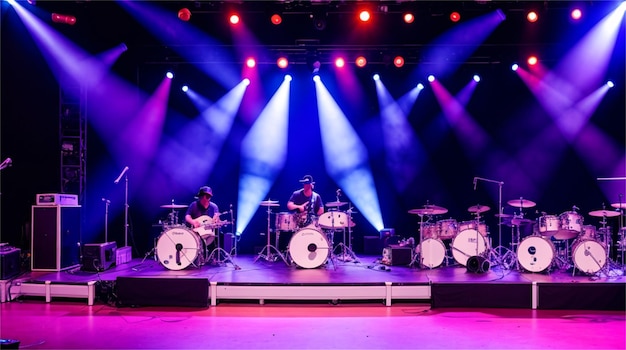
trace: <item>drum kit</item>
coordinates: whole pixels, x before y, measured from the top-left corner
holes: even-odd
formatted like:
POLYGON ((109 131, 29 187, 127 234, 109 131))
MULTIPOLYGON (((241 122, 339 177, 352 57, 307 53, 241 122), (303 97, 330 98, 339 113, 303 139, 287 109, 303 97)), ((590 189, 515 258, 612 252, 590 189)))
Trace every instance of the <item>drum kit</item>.
POLYGON ((240 268, 234 263, 232 256, 221 247, 219 243, 219 234, 215 233, 223 226, 231 224, 231 221, 225 221, 219 220, 214 222, 213 218, 206 216, 202 216, 197 218, 203 225, 193 229, 179 223, 178 216, 178 210, 187 208, 187 206, 176 204, 173 203, 159 206, 162 208, 171 210, 168 214, 167 219, 162 221, 163 231, 156 240, 153 250, 147 253, 141 263, 143 263, 148 256, 154 252, 155 258, 166 268, 170 270, 181 270, 190 266, 197 267, 201 266, 211 261, 218 263, 232 263, 236 270, 240 268), (208 247, 217 239, 216 248, 209 252, 208 247))
MULTIPOLYGON (((418 263, 420 267, 432 269, 449 262, 450 258, 460 265, 467 266, 470 258, 476 256, 507 269, 513 268, 529 272, 548 272, 554 269, 566 270, 572 267, 585 274, 591 275, 603 272, 607 274, 610 262, 610 249, 612 245, 611 230, 607 225, 607 218, 620 216, 620 211, 602 209, 589 212, 590 216, 601 218, 602 227, 597 230, 594 225, 583 225, 584 219, 576 207, 557 216, 544 213, 534 221, 525 217, 524 210, 535 207, 537 203, 523 198, 507 201, 507 204, 518 209, 518 213, 513 215, 500 213, 496 214, 503 224, 511 227, 511 249, 501 246, 491 249, 488 226, 481 220, 481 215, 491 209, 487 206, 477 205, 468 208, 468 212, 475 216, 474 220, 458 222, 454 219, 435 220, 436 216, 444 214, 449 211, 441 206, 427 204, 420 208, 408 210, 408 214, 420 215, 420 242, 415 249, 412 265, 418 263), (521 228, 531 227, 531 234, 523 237, 521 228)), ((615 245, 622 254, 622 261, 626 247, 625 228, 619 231, 619 242, 615 245)), ((613 208, 623 209, 626 205, 612 204, 613 208)))
POLYGON ((278 201, 267 200, 260 203, 261 206, 267 207, 267 241, 265 246, 253 261, 263 258, 267 261, 281 260, 290 267, 292 262, 300 268, 316 268, 330 261, 336 269, 335 259, 358 262, 358 258, 352 250, 349 243, 352 229, 355 225, 352 219, 352 208, 344 212, 338 209, 349 203, 337 201, 326 203, 326 207, 334 208, 318 217, 309 213, 302 213, 280 212, 276 214, 275 223, 275 245, 271 245, 271 222, 272 208, 280 206, 278 201), (282 232, 293 232, 287 247, 287 253, 283 254, 279 248, 279 237, 282 232), (343 242, 333 249, 334 232, 343 231, 343 242), (340 254, 335 254, 335 251, 340 251, 340 254))

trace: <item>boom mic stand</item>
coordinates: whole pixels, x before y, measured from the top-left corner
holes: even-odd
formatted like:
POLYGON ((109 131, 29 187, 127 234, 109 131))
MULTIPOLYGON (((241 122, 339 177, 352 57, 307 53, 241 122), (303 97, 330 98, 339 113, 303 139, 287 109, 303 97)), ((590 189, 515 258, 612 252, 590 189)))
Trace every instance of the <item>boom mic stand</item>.
POLYGON ((498 218, 498 239, 499 237, 498 246, 496 249, 499 255, 502 252, 497 249, 503 247, 502 246, 502 216, 503 212, 502 199, 502 189, 504 182, 480 177, 474 177, 474 190, 476 190, 476 185, 478 180, 480 180, 488 182, 495 183, 499 185, 499 196, 498 205, 499 209, 498 218))

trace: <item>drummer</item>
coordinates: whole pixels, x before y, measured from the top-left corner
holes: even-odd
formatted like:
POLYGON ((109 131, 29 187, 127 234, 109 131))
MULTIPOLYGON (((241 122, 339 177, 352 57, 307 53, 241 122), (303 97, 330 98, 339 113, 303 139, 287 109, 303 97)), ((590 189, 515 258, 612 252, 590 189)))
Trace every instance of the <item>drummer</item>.
POLYGON ((305 175, 299 182, 303 184, 303 188, 293 192, 287 204, 287 208, 291 211, 297 213, 302 217, 305 217, 305 220, 298 220, 302 228, 307 225, 316 217, 318 217, 324 213, 324 208, 321 196, 313 190, 315 183, 311 175, 305 175))

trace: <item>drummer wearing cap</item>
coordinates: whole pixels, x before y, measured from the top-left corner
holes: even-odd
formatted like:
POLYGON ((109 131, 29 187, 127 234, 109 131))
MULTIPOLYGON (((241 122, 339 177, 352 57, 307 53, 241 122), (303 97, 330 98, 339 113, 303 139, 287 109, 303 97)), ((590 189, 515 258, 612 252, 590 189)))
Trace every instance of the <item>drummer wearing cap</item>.
POLYGON ((211 201, 213 194, 211 187, 207 186, 202 186, 199 190, 196 196, 197 200, 191 203, 188 208, 185 217, 185 221, 193 228, 201 227, 202 223, 196 219, 202 216, 207 216, 213 219, 213 223, 219 222, 219 209, 217 205, 211 201))
POLYGON ((323 203, 320 195, 313 190, 315 183, 311 175, 305 175, 299 182, 303 184, 303 188, 293 192, 287 204, 287 208, 292 211, 302 214, 303 213, 320 216, 324 211, 323 203))

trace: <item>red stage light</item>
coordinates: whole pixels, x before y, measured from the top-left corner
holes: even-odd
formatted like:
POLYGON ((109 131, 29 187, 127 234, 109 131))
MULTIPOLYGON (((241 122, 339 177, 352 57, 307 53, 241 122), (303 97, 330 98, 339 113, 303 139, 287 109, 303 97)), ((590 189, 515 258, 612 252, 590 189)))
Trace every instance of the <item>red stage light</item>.
POLYGON ((190 20, 191 14, 190 10, 187 8, 183 8, 178 11, 178 18, 183 21, 185 21, 185 22, 190 20))
POLYGON ((282 69, 286 68, 288 65, 288 59, 284 57, 279 57, 277 61, 277 66, 282 69))
POLYGON ((409 24, 414 22, 415 17, 414 16, 412 13, 405 13, 403 16, 404 21, 409 24))
POLYGON ((238 24, 240 22, 240 18, 238 14, 231 14, 229 18, 230 23, 234 25, 238 24))
POLYGON ((282 17, 278 14, 273 14, 271 17, 271 21, 274 25, 278 25, 282 23, 282 17))
POLYGON ((367 22, 371 19, 371 15, 369 11, 365 10, 364 10, 359 13, 359 19, 363 22, 367 22))
POLYGON ((538 63, 538 59, 537 57, 533 55, 528 57, 527 62, 530 66, 533 66, 537 64, 538 63))
POLYGON ((461 18, 461 17, 460 13, 455 11, 450 14, 450 20, 453 22, 458 22, 461 18))
POLYGON ((538 14, 536 12, 532 11, 530 11, 527 15, 527 20, 532 23, 536 22, 538 19, 538 14))
POLYGON ((70 25, 74 25, 77 21, 75 16, 70 15, 66 15, 54 13, 52 13, 51 16, 53 22, 57 23, 61 23, 70 25))
POLYGON ((401 56, 396 56, 393 61, 395 66, 399 68, 401 68, 404 64, 404 58, 401 56))
POLYGON ((360 56, 356 58, 355 63, 357 67, 362 68, 366 66, 367 62, 366 58, 364 56, 360 56))

